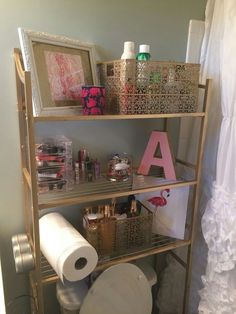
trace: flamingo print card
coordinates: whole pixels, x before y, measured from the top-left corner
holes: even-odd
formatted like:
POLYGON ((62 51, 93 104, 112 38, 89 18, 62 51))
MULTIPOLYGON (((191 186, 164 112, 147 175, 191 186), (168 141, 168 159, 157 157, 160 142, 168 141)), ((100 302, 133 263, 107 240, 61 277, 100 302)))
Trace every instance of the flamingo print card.
POLYGON ((187 211, 189 190, 189 186, 171 189, 164 189, 159 191, 147 193, 140 194, 136 195, 136 199, 138 200, 151 210, 153 214, 153 222, 152 231, 153 233, 168 236, 179 239, 184 239, 185 231, 185 227, 187 211))

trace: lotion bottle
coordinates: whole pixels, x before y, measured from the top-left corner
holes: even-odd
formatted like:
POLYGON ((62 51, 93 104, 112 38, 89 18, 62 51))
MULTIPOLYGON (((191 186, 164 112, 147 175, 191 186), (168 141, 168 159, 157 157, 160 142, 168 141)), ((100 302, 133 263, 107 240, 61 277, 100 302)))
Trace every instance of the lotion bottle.
POLYGON ((121 59, 135 59, 135 55, 134 46, 135 48, 134 42, 130 41, 126 41, 125 43, 124 41, 124 51, 121 57, 121 59))

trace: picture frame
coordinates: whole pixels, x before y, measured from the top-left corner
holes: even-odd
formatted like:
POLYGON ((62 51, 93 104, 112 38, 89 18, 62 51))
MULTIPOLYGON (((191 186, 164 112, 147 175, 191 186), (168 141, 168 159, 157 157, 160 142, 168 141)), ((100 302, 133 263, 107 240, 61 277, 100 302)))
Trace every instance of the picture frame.
POLYGON ((97 81, 95 55, 95 50, 94 45, 77 40, 62 36, 28 30, 22 28, 18 28, 19 37, 25 71, 30 71, 31 75, 33 110, 34 116, 63 115, 72 115, 80 114, 82 109, 81 87, 84 85, 97 85, 97 81))

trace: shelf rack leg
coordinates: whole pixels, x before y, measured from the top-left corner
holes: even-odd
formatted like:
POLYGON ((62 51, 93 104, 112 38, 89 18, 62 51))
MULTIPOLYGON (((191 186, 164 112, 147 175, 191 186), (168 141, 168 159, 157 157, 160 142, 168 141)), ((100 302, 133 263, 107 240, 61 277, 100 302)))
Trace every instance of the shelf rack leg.
POLYGON ((187 314, 188 312, 189 293, 191 280, 192 264, 192 255, 193 245, 195 234, 197 216, 197 212, 199 203, 200 192, 201 170, 203 156, 203 152, 206 136, 206 130, 207 126, 208 114, 210 102, 210 94, 212 84, 212 80, 208 79, 206 81, 204 97, 203 104, 203 110, 206 116, 202 117, 200 129, 200 133, 198 147, 197 165, 196 170, 196 176, 197 184, 194 189, 194 194, 193 199, 194 203, 191 221, 190 240, 192 241, 188 247, 187 258, 187 265, 185 283, 185 287, 183 305, 183 314, 187 314))
POLYGON ((35 279, 35 285, 37 293, 37 298, 38 314, 44 314, 43 297, 42 285, 41 266, 41 256, 39 234, 39 210, 38 205, 37 182, 36 174, 37 172, 36 166, 35 151, 35 130, 33 114, 32 105, 32 94, 30 73, 25 71, 25 90, 26 100, 25 98, 26 104, 26 115, 28 130, 28 144, 29 154, 30 160, 29 158, 30 167, 31 181, 32 189, 31 187, 32 209, 32 213, 33 217, 32 222, 33 234, 32 232, 33 238, 34 249, 35 267, 35 273, 34 271, 35 279))
POLYGON ((37 188, 36 168, 35 151, 35 130, 32 106, 32 94, 30 73, 23 70, 21 58, 21 54, 19 49, 14 49, 15 68, 16 76, 16 83, 18 106, 18 113, 20 132, 21 158, 23 180, 25 201, 24 210, 25 228, 30 240, 30 242, 34 256, 35 264, 35 270, 29 274, 30 292, 35 301, 33 302, 31 307, 32 313, 44 314, 41 268, 41 256, 39 238, 39 214, 37 188))

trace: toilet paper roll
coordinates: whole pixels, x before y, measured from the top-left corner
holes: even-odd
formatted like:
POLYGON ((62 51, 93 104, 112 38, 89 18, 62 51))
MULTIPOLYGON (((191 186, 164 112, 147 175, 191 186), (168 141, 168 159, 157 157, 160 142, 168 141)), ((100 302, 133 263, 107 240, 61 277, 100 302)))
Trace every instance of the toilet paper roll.
POLYGON ((75 281, 83 279, 91 273, 97 265, 98 257, 97 252, 67 220, 59 213, 51 213, 44 216, 39 220, 40 236, 40 247, 42 252, 63 283, 65 278, 69 281, 75 281))

